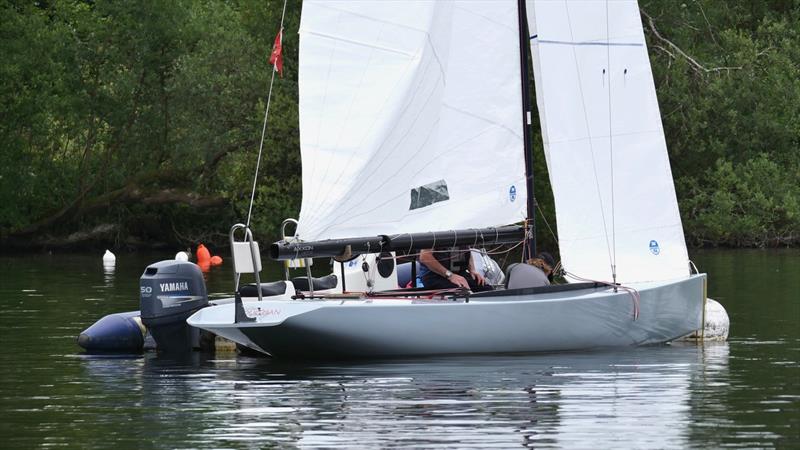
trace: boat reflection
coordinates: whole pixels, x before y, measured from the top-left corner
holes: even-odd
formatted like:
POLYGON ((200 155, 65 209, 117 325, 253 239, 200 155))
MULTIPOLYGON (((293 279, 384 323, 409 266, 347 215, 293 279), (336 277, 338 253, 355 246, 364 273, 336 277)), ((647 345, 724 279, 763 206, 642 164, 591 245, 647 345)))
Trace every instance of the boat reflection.
POLYGON ((726 342, 711 346, 679 345, 629 349, 623 351, 543 355, 452 357, 343 363, 294 363, 231 355, 215 357, 196 353, 178 360, 150 355, 126 370, 112 375, 114 364, 87 359, 84 364, 91 376, 135 384, 141 391, 142 405, 159 424, 156 433, 168 440, 174 423, 193 423, 190 443, 224 445, 244 441, 256 444, 306 447, 355 446, 524 446, 675 447, 690 446, 693 417, 693 396, 709 378, 727 378, 728 350, 726 342))

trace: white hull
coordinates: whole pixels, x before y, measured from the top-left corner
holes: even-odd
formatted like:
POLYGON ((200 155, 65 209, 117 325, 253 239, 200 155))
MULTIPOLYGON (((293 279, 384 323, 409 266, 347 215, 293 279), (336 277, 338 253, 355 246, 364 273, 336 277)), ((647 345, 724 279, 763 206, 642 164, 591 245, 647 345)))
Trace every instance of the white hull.
POLYGON ((487 296, 472 297, 469 301, 429 301, 379 298, 350 300, 334 299, 245 301, 245 312, 256 318, 255 322, 234 323, 234 307, 233 303, 203 308, 188 319, 188 323, 275 357, 292 358, 338 358, 411 356, 416 355, 561 351, 667 343, 702 328, 705 274, 701 274, 678 280, 630 285, 640 293, 639 318, 633 319, 634 304, 632 296, 625 291, 600 288, 522 295, 515 295, 510 291, 498 291, 487 296))

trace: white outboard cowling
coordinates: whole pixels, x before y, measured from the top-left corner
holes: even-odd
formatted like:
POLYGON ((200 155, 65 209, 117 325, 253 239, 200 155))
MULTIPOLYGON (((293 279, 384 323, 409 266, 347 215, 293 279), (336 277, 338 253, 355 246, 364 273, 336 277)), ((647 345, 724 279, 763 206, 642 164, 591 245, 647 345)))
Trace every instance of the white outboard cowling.
POLYGON ((199 330, 186 324, 186 319, 196 311, 208 305, 207 291, 200 268, 195 264, 187 261, 165 260, 148 266, 140 279, 140 307, 142 324, 148 329, 156 342, 157 350, 161 352, 185 352, 200 347, 199 330))

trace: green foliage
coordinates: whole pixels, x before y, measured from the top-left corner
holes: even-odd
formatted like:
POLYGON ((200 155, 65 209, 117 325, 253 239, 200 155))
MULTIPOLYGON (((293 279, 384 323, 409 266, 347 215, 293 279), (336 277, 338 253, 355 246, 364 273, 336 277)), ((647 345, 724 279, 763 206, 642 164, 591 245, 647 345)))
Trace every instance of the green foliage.
POLYGON ((693 179, 685 181, 690 186, 688 198, 684 199, 683 206, 690 211, 686 224, 698 244, 741 246, 762 246, 786 244, 797 240, 800 227, 800 186, 796 180, 785 176, 782 167, 763 152, 742 164, 736 164, 719 158, 714 167, 707 169, 701 179, 702 185, 693 179))
MULTIPOLYGON (((159 1, 95 2, 67 1, 49 3, 5 3, 1 5, 3 59, 0 65, 2 108, 0 127, 0 235, 43 233, 64 234, 110 221, 118 226, 117 236, 153 237, 174 231, 173 240, 184 241, 222 237, 228 224, 245 218, 251 187, 271 69, 266 61, 280 20, 282 2, 159 1)), ((297 180, 299 174, 295 65, 287 64, 286 78, 277 80, 260 185, 268 182, 269 199, 258 199, 261 203, 277 206, 280 213, 296 214, 297 200, 283 192, 297 182, 276 182, 280 173, 297 180)), ((288 28, 297 29, 300 4, 293 3, 285 21, 288 28)), ((275 236, 281 219, 263 221, 263 231, 275 236)), ((288 39, 284 51, 296 54, 296 43, 288 39)))
MULTIPOLYGON (((246 220, 271 74, 267 58, 280 22, 282 2, 275 0, 200 0, 101 2, 64 0, 55 2, 7 1, 0 3, 0 101, 0 236, 63 235, 105 223, 117 224, 115 240, 167 239, 186 244, 199 239, 223 242, 229 224, 246 220)), ((800 125, 800 1, 642 0, 641 7, 653 21, 661 40, 644 20, 671 159, 688 240, 698 245, 792 245, 799 241, 800 125), (683 50, 688 59, 663 39, 683 50)), ((281 220, 298 215, 301 189, 297 103, 297 33, 301 2, 288 2, 284 50, 286 60, 284 78, 276 79, 251 222, 261 239, 276 237, 281 220)), ((535 183, 541 210, 552 227, 556 224, 538 129, 534 125, 535 183)), ((555 241, 541 216, 537 220, 541 247, 555 249, 555 241)))
POLYGON ((644 22, 677 192, 688 240, 697 245, 758 246, 793 245, 799 242, 800 219, 797 213, 800 178, 800 16, 800 1, 763 2, 698 0, 677 2, 642 1, 641 7, 651 17, 659 34, 689 55, 697 64, 691 62, 653 32, 646 18, 644 22))

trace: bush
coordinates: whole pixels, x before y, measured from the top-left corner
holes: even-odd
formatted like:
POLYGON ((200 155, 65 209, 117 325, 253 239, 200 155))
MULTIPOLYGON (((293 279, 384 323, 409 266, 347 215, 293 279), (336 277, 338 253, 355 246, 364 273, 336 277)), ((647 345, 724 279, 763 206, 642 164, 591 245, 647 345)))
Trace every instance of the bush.
POLYGON ((800 167, 782 167, 765 154, 761 153, 741 164, 736 164, 721 158, 698 179, 690 178, 683 181, 690 185, 689 194, 682 202, 684 221, 684 226, 691 231, 691 237, 698 245, 758 246, 790 245, 798 241, 800 226, 800 185, 796 178, 786 177, 785 173, 800 173, 800 167))

